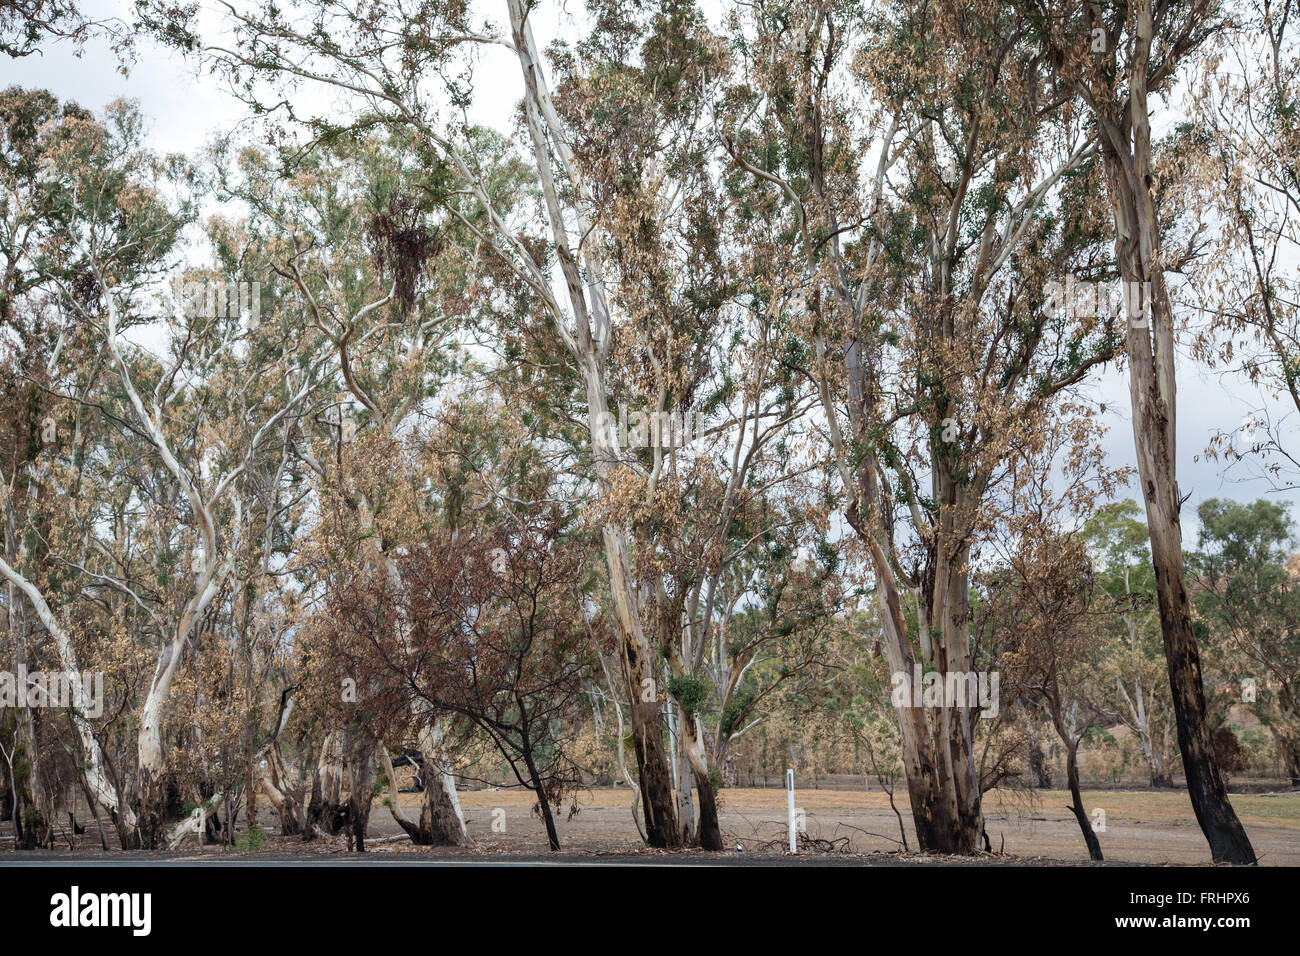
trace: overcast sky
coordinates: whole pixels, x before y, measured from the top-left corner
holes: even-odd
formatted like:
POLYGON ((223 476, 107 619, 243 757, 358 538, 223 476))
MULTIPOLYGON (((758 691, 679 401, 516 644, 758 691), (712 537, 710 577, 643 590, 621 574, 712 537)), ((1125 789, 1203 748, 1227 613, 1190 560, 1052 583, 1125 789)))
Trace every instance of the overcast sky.
MULTIPOLYGON (((0 84, 43 88, 95 110, 122 95, 137 100, 149 121, 152 146, 160 152, 194 152, 219 131, 228 130, 246 116, 244 108, 211 77, 202 74, 175 53, 142 40, 135 65, 125 78, 117 70, 116 60, 103 44, 90 43, 79 58, 67 43, 50 44, 41 53, 16 61, 0 57, 0 84)), ((1178 472, 1183 493, 1191 495, 1184 507, 1185 547, 1196 546, 1195 506, 1207 498, 1223 496, 1247 501, 1266 494, 1294 502, 1297 493, 1273 493, 1264 481, 1240 481, 1252 472, 1243 464, 1225 474, 1222 463, 1206 461, 1203 452, 1216 430, 1238 430, 1250 409, 1269 406, 1275 418, 1283 416, 1286 408, 1244 381, 1229 379, 1184 357, 1178 372, 1178 472)), ((519 95, 517 66, 508 50, 500 47, 485 54, 475 76, 475 105, 470 119, 506 130, 519 95)), ((1126 374, 1109 368, 1089 386, 1092 397, 1107 404, 1106 420, 1111 429, 1104 444, 1112 463, 1132 465, 1134 461, 1126 374)), ((539 44, 546 45, 570 15, 554 2, 544 4, 532 21, 539 44)), ((83 6, 95 16, 126 7, 110 0, 95 0, 83 6)), ((481 16, 491 18, 504 4, 480 2, 481 16)), ((1296 420, 1287 419, 1288 433, 1297 435, 1296 420)), ((329 100, 322 97, 315 106, 328 106, 329 100)))

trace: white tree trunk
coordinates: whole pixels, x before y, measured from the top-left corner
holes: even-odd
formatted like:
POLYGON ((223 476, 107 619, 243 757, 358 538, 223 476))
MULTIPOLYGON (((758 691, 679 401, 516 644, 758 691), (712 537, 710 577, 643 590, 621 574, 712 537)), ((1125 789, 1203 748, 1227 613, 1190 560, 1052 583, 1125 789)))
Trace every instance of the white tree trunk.
MULTIPOLYGON (((111 783, 105 769, 106 763, 101 747, 84 712, 86 702, 78 699, 84 685, 79 679, 73 679, 72 683, 74 698, 70 715, 80 745, 82 757, 78 765, 87 788, 99 806, 118 824, 123 836, 134 835, 137 823, 136 814, 111 783)), ((61 667, 74 675, 80 675, 80 669, 70 637, 62 627, 38 588, 10 566, 0 556, 0 573, 26 595, 42 624, 54 640, 61 667)))

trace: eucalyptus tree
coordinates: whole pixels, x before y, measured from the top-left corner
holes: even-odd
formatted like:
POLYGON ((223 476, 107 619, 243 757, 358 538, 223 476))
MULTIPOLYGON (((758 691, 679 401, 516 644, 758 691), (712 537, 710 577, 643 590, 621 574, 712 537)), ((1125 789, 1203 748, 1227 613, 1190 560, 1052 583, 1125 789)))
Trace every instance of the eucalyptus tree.
MULTIPOLYGON (((6 218, 4 313, 10 323, 31 303, 42 302, 33 314, 44 317, 44 327, 5 328, 16 351, 7 384, 49 397, 30 408, 44 406, 53 413, 27 423, 24 439, 39 438, 40 457, 22 468, 24 481, 16 485, 17 471, 6 479, 6 556, 0 568, 10 587, 10 624, 28 606, 56 649, 56 660, 65 671, 80 674, 87 648, 71 634, 81 590, 79 568, 85 566, 97 516, 80 495, 103 490, 90 472, 104 453, 104 437, 96 417, 84 416, 82 406, 100 397, 105 384, 103 349, 90 344, 79 310, 100 308, 104 293, 91 251, 80 243, 84 236, 95 236, 96 219, 78 202, 90 191, 106 214, 115 214, 122 234, 104 237, 118 251, 117 271, 127 279, 150 272, 175 241, 179 220, 126 176, 96 175, 112 167, 113 151, 139 148, 138 116, 123 103, 110 108, 102 122, 74 104, 60 105, 48 94, 12 90, 6 93, 7 145, 4 199, 6 218), (60 525, 72 531, 71 542, 54 531, 60 525), (134 229, 157 241, 135 241, 134 229), (24 488, 26 493, 16 500, 12 493, 24 488), (60 553, 69 542, 73 553, 60 553)), ((128 781, 114 776, 83 701, 71 711, 85 769, 83 778, 92 803, 118 825, 124 846, 135 843, 137 818, 123 791, 128 781)))
POLYGON ((1065 5, 1035 0, 1012 7, 1033 30, 1035 42, 1051 65, 1050 87, 1076 100, 1091 118, 1104 171, 1113 227, 1115 265, 1126 290, 1128 324, 1125 340, 1138 471, 1145 503, 1164 643, 1181 753, 1192 806, 1216 862, 1255 863, 1250 842, 1229 801, 1225 783, 1216 762, 1186 584, 1180 515, 1183 499, 1176 476, 1176 318, 1166 276, 1196 254, 1194 235, 1184 248, 1164 247, 1174 213, 1161 180, 1152 128, 1155 100, 1170 99, 1192 60, 1218 36, 1224 25, 1224 10, 1218 0, 1188 0, 1179 3, 1123 2, 1106 7, 1065 5))
MULTIPOLYGON (((57 148, 68 125, 59 119, 87 114, 74 104, 63 104, 49 92, 12 87, 0 94, 0 120, 4 132, 0 163, 0 251, 4 265, 0 287, 0 341, 4 350, 3 396, 7 434, 0 477, 5 492, 4 557, 16 565, 21 563, 17 551, 30 548, 29 536, 22 533, 14 501, 40 492, 33 484, 38 458, 49 443, 41 442, 42 426, 49 404, 41 395, 45 367, 55 346, 58 322, 40 295, 40 278, 51 262, 64 258, 62 193, 47 187, 41 171, 46 153, 57 148)), ((44 841, 47 824, 42 815, 41 761, 33 715, 28 707, 16 706, 5 713, 6 732, 13 731, 5 750, 6 818, 13 818, 20 846, 44 841)), ((27 605, 16 578, 6 574, 5 657, 13 674, 26 655, 27 605)))
MULTIPOLYGON (((421 166, 420 152, 407 135, 377 133, 338 136, 300 152, 244 153, 243 181, 231 189, 256 209, 276 270, 315 331, 328 342, 333 353, 331 379, 337 398, 321 410, 314 441, 301 442, 293 452, 315 474, 315 500, 336 499, 356 514, 358 533, 374 567, 398 581, 401 573, 391 539, 380 533, 391 492, 372 483, 374 461, 354 454, 362 437, 399 445, 404 434, 424 431, 430 412, 445 400, 448 383, 466 362, 456 334, 483 299, 473 274, 474 252, 458 223, 441 209, 445 188, 437 170, 421 166)), ((413 839, 420 843, 463 844, 468 842, 440 719, 428 710, 428 702, 414 696, 410 705, 418 710, 417 737, 425 763, 424 807, 413 839)), ((443 503, 431 497, 418 527, 428 528, 443 503)), ((455 529, 455 515, 447 512, 442 519, 455 529)))
POLYGON ((569 174, 585 189, 594 231, 584 240, 604 269, 614 320, 606 386, 619 401, 619 431, 631 408, 631 427, 620 441, 628 464, 603 508, 628 529, 643 597, 641 612, 664 659, 675 749, 679 824, 684 840, 714 851, 722 848, 715 789, 732 735, 753 723, 764 698, 779 682, 808 668, 818 622, 838 607, 831 574, 808 573, 790 587, 795 558, 826 539, 814 448, 803 417, 816 400, 799 371, 805 347, 769 285, 768 263, 752 244, 772 223, 737 214, 750 184, 722 164, 715 119, 729 69, 724 42, 693 3, 611 4, 596 6, 592 31, 578 43, 556 49, 556 111, 573 160, 569 174), (775 680, 758 680, 752 666, 778 645, 792 657, 775 680), (738 611, 761 606, 768 619, 743 638, 729 627, 738 611), (798 630, 807 644, 780 641, 798 630), (698 827, 691 797, 698 795, 698 827))
MULTIPOLYGON (((591 230, 591 198, 577 178, 572 155, 546 81, 525 4, 510 0, 505 11, 509 26, 504 33, 473 23, 467 5, 359 8, 339 2, 318 2, 265 10, 255 5, 227 6, 224 26, 228 34, 205 43, 174 9, 155 9, 145 17, 170 38, 212 56, 259 107, 286 106, 292 119, 311 111, 260 81, 340 92, 351 98, 347 121, 316 114, 307 123, 317 130, 383 124, 419 143, 421 159, 443 171, 461 199, 449 208, 538 300, 531 320, 546 330, 552 348, 575 368, 586 394, 587 416, 598 488, 608 495, 624 463, 610 413, 605 367, 610 345, 610 317, 600 265, 580 242, 591 230), (510 49, 523 77, 528 165, 542 201, 541 229, 531 229, 514 216, 515 197, 492 192, 492 170, 476 149, 476 138, 463 113, 473 101, 471 52, 500 44, 510 49)), ((603 538, 627 684, 639 690, 629 700, 650 842, 669 847, 679 842, 663 745, 658 693, 645 695, 639 689, 654 681, 654 655, 642 621, 626 531, 610 520, 603 538)))
MULTIPOLYGON (((154 614, 161 633, 152 677, 137 707, 136 797, 139 823, 133 838, 150 847, 161 842, 166 792, 163 738, 167 704, 172 686, 229 572, 229 492, 260 452, 264 442, 306 397, 316 382, 310 338, 251 376, 239 343, 244 337, 249 310, 182 308, 169 325, 150 307, 150 295, 159 293, 181 228, 191 216, 187 201, 195 186, 191 173, 179 162, 154 156, 141 147, 141 117, 127 105, 111 106, 101 127, 82 121, 46 174, 64 179, 68 206, 76 223, 71 244, 83 270, 71 280, 55 271, 46 279, 62 310, 65 327, 91 331, 110 372, 97 399, 104 418, 165 475, 163 496, 136 499, 165 544, 154 555, 162 564, 159 571, 189 585, 168 590, 154 614), (127 330, 163 326, 165 358, 124 340, 127 330), (234 383, 251 381, 259 387, 240 390, 234 383), (182 560, 174 551, 188 537, 182 560)), ((102 576, 136 599, 131 588, 111 574, 102 576)))
MULTIPOLYGON (((208 49, 255 96, 257 78, 342 90, 354 98, 354 122, 401 130, 449 183, 448 210, 474 232, 483 249, 533 300, 517 323, 546 346, 552 364, 565 365, 587 435, 586 459, 602 520, 609 598, 620 639, 619 661, 628 695, 649 842, 672 847, 680 842, 664 747, 656 623, 670 619, 655 611, 654 560, 629 528, 636 510, 628 495, 656 494, 667 455, 645 460, 620 442, 611 398, 624 360, 645 363, 638 396, 653 404, 644 413, 679 412, 691 396, 692 363, 703 353, 725 284, 708 275, 720 240, 706 229, 712 183, 701 172, 711 142, 708 93, 723 48, 690 4, 668 3, 642 10, 613 3, 592 8, 596 20, 608 26, 575 52, 556 50, 556 90, 532 32, 533 6, 509 0, 502 31, 472 23, 467 7, 356 9, 331 2, 268 12, 232 8, 228 20, 235 42, 212 41, 208 49), (494 187, 498 166, 518 160, 482 150, 483 139, 461 115, 473 99, 471 53, 489 55, 503 45, 517 62, 522 86, 522 154, 536 213, 494 187), (647 257, 631 271, 612 261, 630 226, 662 219, 653 227, 678 246, 667 260, 662 239, 623 244, 622 254, 647 257), (610 193, 615 161, 627 160, 639 171, 610 193), (599 124, 633 112, 642 129, 625 121, 606 143, 599 124), (680 276, 666 309, 647 308, 652 296, 680 276)), ((754 445, 768 444, 787 413, 773 415, 772 385, 744 392, 747 409, 760 409, 764 421, 754 445)), ((733 436, 758 421, 750 411, 730 418, 733 436)), ((316 129, 336 129, 341 123, 316 117, 316 129)), ((673 617, 672 634, 677 641, 682 622, 673 617)))
MULTIPOLYGON (((992 497, 1006 479, 1006 461, 1017 447, 1039 445, 1063 421, 1055 398, 1116 354, 1115 315, 1067 308, 1048 286, 1073 270, 1099 271, 1094 152, 1059 98, 1045 92, 1045 69, 1015 17, 994 5, 865 8, 852 2, 805 8, 754 7, 735 29, 744 55, 728 145, 735 164, 751 175, 757 202, 785 206, 787 239, 797 250, 781 287, 789 307, 802 314, 810 347, 809 372, 820 391, 830 463, 840 483, 845 513, 873 568, 878 609, 891 670, 911 684, 917 669, 964 673, 973 671, 969 601, 971 567, 998 507, 992 497)), ((955 704, 897 710, 905 772, 919 844, 929 851, 975 853, 983 828, 975 746, 980 707, 955 704)))

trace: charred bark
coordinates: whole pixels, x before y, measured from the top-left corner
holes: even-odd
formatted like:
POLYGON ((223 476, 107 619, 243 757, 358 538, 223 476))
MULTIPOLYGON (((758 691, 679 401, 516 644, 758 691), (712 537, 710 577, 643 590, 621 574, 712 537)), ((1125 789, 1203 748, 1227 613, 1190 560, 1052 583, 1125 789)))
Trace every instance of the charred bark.
POLYGON ((1078 741, 1067 742, 1067 779, 1073 803, 1069 808, 1075 816, 1087 847, 1091 861, 1103 861, 1103 856, 1100 844, 1083 804, 1078 769, 1077 757, 1078 741))
POLYGON ((1132 419, 1139 473, 1148 522, 1162 634, 1180 746, 1190 799, 1215 861, 1248 864, 1257 862, 1253 848, 1229 800, 1223 775, 1215 759, 1205 703, 1198 647, 1192 628, 1183 563, 1180 511, 1182 500, 1176 478, 1175 321, 1165 279, 1151 138, 1147 83, 1155 28, 1151 0, 1140 0, 1134 8, 1135 34, 1128 65, 1127 110, 1098 117, 1102 153, 1115 229, 1115 258, 1126 290, 1128 328, 1125 343, 1129 366, 1132 419))

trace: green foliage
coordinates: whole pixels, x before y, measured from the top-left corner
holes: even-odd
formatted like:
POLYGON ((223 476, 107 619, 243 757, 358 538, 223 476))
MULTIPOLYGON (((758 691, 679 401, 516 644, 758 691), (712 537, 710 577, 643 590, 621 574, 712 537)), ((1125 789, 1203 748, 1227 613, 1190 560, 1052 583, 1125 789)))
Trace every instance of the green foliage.
POLYGON ((235 840, 234 849, 239 852, 259 852, 264 846, 267 836, 260 826, 255 824, 235 840))
POLYGON ((725 738, 738 730, 741 719, 755 699, 757 692, 755 688, 747 684, 736 690, 723 708, 719 725, 720 732, 725 738))
POLYGON ((702 709, 709 697, 711 685, 707 679, 698 675, 688 674, 671 678, 668 683, 669 692, 682 708, 684 719, 693 719, 702 709))

